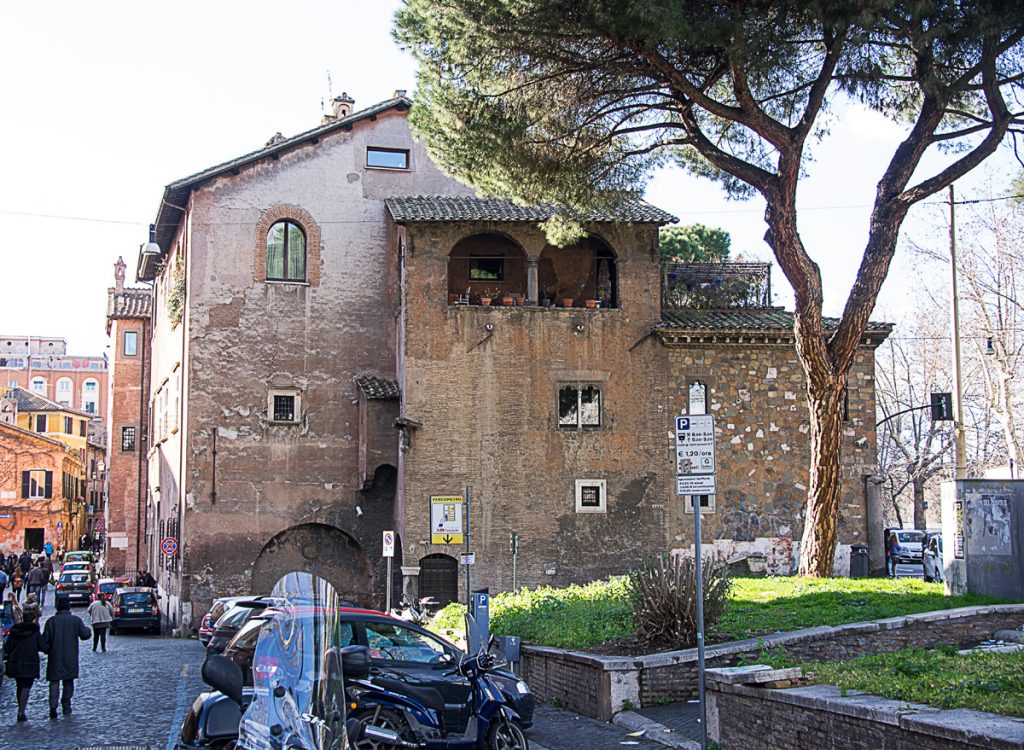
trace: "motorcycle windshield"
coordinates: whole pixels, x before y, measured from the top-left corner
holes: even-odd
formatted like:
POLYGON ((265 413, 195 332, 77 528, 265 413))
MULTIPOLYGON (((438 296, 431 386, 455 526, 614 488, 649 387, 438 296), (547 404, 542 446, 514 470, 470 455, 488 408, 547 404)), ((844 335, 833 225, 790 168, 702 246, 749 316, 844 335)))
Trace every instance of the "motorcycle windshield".
POLYGON ((344 732, 345 706, 339 652, 333 647, 334 637, 339 628, 339 600, 334 588, 321 578, 308 573, 298 572, 285 575, 275 586, 271 594, 282 602, 267 609, 263 615, 267 622, 261 628, 252 663, 254 697, 240 722, 238 747, 250 750, 278 750, 282 748, 295 748, 299 750, 330 750, 347 747, 344 732))

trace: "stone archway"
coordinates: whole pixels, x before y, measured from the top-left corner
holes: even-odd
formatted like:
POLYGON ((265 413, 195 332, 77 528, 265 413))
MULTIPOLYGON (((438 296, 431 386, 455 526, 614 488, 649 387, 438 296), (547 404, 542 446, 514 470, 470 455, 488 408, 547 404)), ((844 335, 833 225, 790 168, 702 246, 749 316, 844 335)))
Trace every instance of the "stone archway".
POLYGON ((311 523, 292 527, 277 534, 265 545, 257 557, 252 570, 252 593, 268 593, 281 576, 292 571, 306 571, 322 577, 333 585, 341 598, 363 606, 369 605, 372 600, 372 574, 369 560, 359 544, 354 538, 337 528, 322 524, 311 523))

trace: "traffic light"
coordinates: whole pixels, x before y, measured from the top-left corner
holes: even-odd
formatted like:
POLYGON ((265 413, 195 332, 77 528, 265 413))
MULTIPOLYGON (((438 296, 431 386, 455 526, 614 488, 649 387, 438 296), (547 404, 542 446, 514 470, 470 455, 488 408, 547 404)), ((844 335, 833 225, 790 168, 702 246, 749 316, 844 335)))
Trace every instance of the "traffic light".
POLYGON ((942 393, 931 393, 931 417, 933 421, 953 421, 953 415, 952 402, 951 393, 944 392, 942 393))
POLYGON ((510 551, 513 556, 516 556, 518 552, 519 540, 519 533, 514 531, 510 533, 510 551))

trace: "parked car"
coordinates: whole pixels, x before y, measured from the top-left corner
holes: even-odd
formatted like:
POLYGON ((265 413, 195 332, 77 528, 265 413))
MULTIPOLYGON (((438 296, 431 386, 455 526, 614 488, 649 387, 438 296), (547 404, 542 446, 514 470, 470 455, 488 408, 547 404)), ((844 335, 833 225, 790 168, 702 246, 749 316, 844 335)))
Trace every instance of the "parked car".
POLYGON ((71 551, 64 554, 63 562, 66 563, 76 561, 95 563, 96 559, 94 553, 90 551, 81 550, 77 551, 71 551))
POLYGON ((281 600, 267 596, 241 600, 225 612, 215 623, 214 631, 207 646, 208 653, 221 653, 244 623, 273 604, 282 603, 281 600))
MULTIPOLYGON (((338 611, 339 616, 333 646, 370 645, 371 667, 374 674, 420 687, 432 687, 441 691, 453 708, 460 698, 464 700, 469 687, 465 678, 452 670, 452 664, 467 657, 456 646, 415 624, 372 610, 344 607, 338 611)), ((236 703, 217 692, 200 693, 192 704, 182 726, 178 749, 228 747, 236 739, 241 714, 236 703)), ((272 606, 254 614, 244 622, 222 652, 242 668, 244 684, 242 707, 247 706, 253 697, 253 660, 260 631, 266 620, 275 615, 272 606)), ((532 725, 535 700, 526 683, 510 670, 494 670, 489 675, 506 700, 519 715, 524 729, 532 725)), ((466 723, 468 716, 449 716, 449 721, 466 723)))
POLYGON ((923 578, 925 582, 933 581, 944 582, 944 575, 942 541, 941 533, 928 533, 925 538, 922 565, 923 563, 923 578))
POLYGON ((92 599, 94 600, 101 594, 107 596, 111 601, 118 588, 131 587, 131 581, 125 577, 119 577, 117 578, 100 578, 96 584, 92 599))
POLYGON ((67 596, 71 603, 88 604, 92 599, 95 585, 90 571, 72 571, 63 572, 58 576, 56 586, 56 596, 67 596))
POLYGON ((115 590, 112 602, 113 608, 113 619, 110 624, 110 633, 114 634, 127 629, 141 629, 151 633, 160 633, 160 614, 158 606, 158 596, 154 589, 141 587, 122 587, 115 590))
MULTIPOLYGON (((451 643, 418 625, 377 611, 344 607, 338 611, 338 622, 333 645, 339 648, 350 645, 368 645, 372 669, 382 677, 402 680, 418 686, 432 686, 453 699, 445 703, 463 704, 470 688, 465 677, 451 671, 451 665, 467 658, 465 653, 451 643)), ((265 620, 273 616, 272 608, 253 616, 240 629, 222 652, 243 668, 244 685, 252 686, 253 657, 260 629, 265 620)), ((535 700, 526 683, 511 671, 500 669, 490 675, 507 701, 521 717, 524 728, 532 726, 535 700)), ((449 717, 455 721, 466 721, 469 717, 449 717)))
POLYGON ((72 562, 64 563, 59 572, 61 574, 75 572, 87 572, 90 576, 94 575, 93 565, 91 563, 83 561, 74 561, 72 562))
POLYGON ((231 596, 216 599, 210 609, 204 616, 198 629, 198 637, 203 646, 208 646, 209 642, 213 635, 217 620, 229 609, 240 601, 247 600, 256 600, 259 596, 231 596))
POLYGON ((921 530, 888 528, 883 531, 887 539, 890 533, 895 532, 902 550, 900 557, 900 562, 910 564, 921 564, 922 560, 923 544, 925 536, 925 532, 921 530))

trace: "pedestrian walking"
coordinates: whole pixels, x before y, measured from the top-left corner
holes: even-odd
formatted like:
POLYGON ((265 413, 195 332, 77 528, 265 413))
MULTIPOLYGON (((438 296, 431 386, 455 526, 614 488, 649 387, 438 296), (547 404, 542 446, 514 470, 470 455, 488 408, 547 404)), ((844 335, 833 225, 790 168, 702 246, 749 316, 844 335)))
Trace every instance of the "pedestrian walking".
POLYGON ((13 593, 14 592, 8 592, 7 598, 4 603, 5 615, 9 616, 15 624, 23 621, 23 611, 13 593), (9 612, 6 611, 8 607, 11 608, 9 612))
POLYGON ((53 543, 48 541, 44 545, 44 552, 47 558, 52 558, 53 553, 54 551, 54 547, 53 543))
POLYGON ((9 578, 6 572, 0 567, 0 602, 2 602, 4 597, 4 593, 9 583, 9 578))
POLYGON ((11 589, 16 601, 20 601, 24 586, 24 581, 20 567, 16 566, 13 574, 10 580, 11 589))
POLYGON ((24 581, 30 595, 35 595, 41 607, 45 606, 45 590, 48 584, 49 576, 42 564, 37 562, 35 566, 30 570, 24 581))
POLYGON ((11 552, 6 559, 5 567, 5 571, 9 578, 13 576, 14 570, 17 565, 18 561, 18 556, 11 552))
POLYGON ((15 679, 17 695, 17 722, 27 721, 26 712, 32 683, 40 676, 40 663, 39 652, 44 650, 44 645, 41 637, 35 612, 27 612, 23 621, 13 625, 3 648, 7 676, 15 679))
POLYGON ((74 692, 74 681, 79 677, 79 640, 89 640, 91 631, 80 618, 71 613, 71 602, 66 596, 56 596, 56 612, 45 624, 42 637, 43 651, 48 654, 46 676, 49 683, 49 696, 50 718, 57 719, 57 706, 59 702, 65 715, 72 714, 71 702, 74 692))
POLYGON ((22 610, 25 611, 31 610, 35 611, 38 620, 42 620, 42 608, 34 594, 28 594, 23 605, 22 610))
POLYGON ((108 628, 113 619, 113 609, 106 595, 100 594, 89 606, 87 612, 90 618, 93 635, 93 652, 97 651, 98 644, 104 653, 106 652, 106 639, 108 628))
POLYGON ((897 569, 903 549, 899 543, 897 533, 893 531, 890 533, 886 543, 886 554, 889 573, 889 577, 894 578, 897 576, 897 569))
POLYGON ((18 560, 18 565, 24 578, 32 568, 33 562, 30 552, 26 548, 18 560))
POLYGON ((156 588, 157 583, 153 576, 147 570, 141 570, 136 578, 136 586, 141 587, 156 588))

